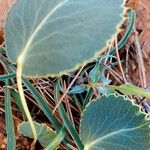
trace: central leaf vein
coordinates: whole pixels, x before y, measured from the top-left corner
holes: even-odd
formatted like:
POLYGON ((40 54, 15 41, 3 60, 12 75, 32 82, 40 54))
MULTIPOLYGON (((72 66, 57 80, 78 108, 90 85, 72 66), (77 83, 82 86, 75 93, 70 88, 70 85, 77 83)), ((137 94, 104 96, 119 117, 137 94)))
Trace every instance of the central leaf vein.
POLYGON ((99 143, 105 139, 106 139, 113 136, 122 132, 127 132, 135 130, 141 128, 149 123, 147 121, 146 123, 136 127, 127 129, 123 129, 116 131, 113 132, 108 134, 93 141, 88 144, 85 144, 85 150, 89 150, 91 146, 92 147, 93 145, 97 145, 95 144, 99 143))
POLYGON ((18 63, 19 63, 23 64, 25 57, 26 53, 27 53, 30 46, 32 42, 37 34, 42 28, 50 17, 61 7, 69 0, 66 0, 62 2, 55 6, 44 18, 39 25, 38 25, 33 33, 28 40, 25 47, 23 48, 22 52, 18 58, 18 63))

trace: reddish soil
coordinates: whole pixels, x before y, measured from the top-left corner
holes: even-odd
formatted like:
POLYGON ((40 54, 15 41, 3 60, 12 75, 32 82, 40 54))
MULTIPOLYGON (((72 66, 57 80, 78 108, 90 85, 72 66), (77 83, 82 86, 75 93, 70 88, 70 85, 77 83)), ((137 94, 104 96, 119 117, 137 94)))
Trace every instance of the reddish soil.
MULTIPOLYGON (((133 7, 136 11, 136 30, 139 31, 139 40, 141 47, 140 46, 143 55, 144 63, 146 78, 146 84, 147 84, 146 88, 150 88, 150 77, 149 79, 150 73, 150 1, 148 0, 129 0, 128 5, 133 7)), ((132 65, 133 66, 129 73, 130 78, 135 85, 141 85, 140 82, 138 66, 134 59, 130 61, 132 62, 130 62, 132 65)))
MULTIPOLYGON (((29 150, 30 148, 31 140, 28 139, 20 135, 17 130, 17 126, 20 122, 21 124, 21 120, 17 119, 18 115, 19 117, 20 115, 16 113, 13 115, 17 118, 14 119, 15 128, 16 142, 16 149, 19 150, 29 150)), ((7 148, 7 140, 6 136, 7 138, 6 129, 5 120, 5 116, 4 112, 1 112, 0 110, 0 150, 6 150, 7 148)), ((3 106, 3 100, 1 97, 0 102, 0 106, 3 106)), ((17 108, 15 107, 17 106, 13 105, 14 108, 17 108)))
POLYGON ((140 38, 141 44, 144 43, 146 44, 144 45, 143 49, 147 56, 150 56, 150 1, 148 0, 139 0, 137 3, 136 12, 137 10, 137 23, 136 25, 137 29, 142 31, 141 36, 140 34, 140 38))
MULTIPOLYGON (((6 126, 5 128, 5 122, 4 115, 2 114, 0 114, 0 124, 1 122, 0 129, 0 150, 6 150, 7 146, 6 132, 5 130, 6 126)), ((28 139, 21 136, 17 133, 16 136, 17 143, 16 148, 18 150, 29 150, 30 148, 31 141, 30 143, 28 139)), ((15 121, 15 125, 17 124, 15 121)))
POLYGON ((0 46, 3 41, 3 30, 4 24, 6 17, 7 13, 15 1, 16 0, 0 0, 0 46))

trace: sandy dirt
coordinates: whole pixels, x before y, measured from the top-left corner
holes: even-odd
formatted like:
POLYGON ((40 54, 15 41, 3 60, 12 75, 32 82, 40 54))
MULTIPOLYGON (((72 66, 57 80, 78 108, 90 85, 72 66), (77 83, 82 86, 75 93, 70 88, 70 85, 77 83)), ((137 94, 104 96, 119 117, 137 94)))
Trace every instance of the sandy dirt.
MULTIPOLYGON (((129 0, 128 5, 135 9, 136 11, 136 30, 138 31, 139 35, 139 40, 141 47, 140 46, 143 56, 145 69, 146 79, 146 88, 150 88, 150 77, 149 79, 150 73, 150 0, 129 0)), ((134 69, 130 70, 129 75, 132 81, 135 85, 140 85, 139 71, 138 68, 136 61, 136 58, 135 60, 131 60, 130 64, 131 63, 134 69)))
POLYGON ((3 29, 7 14, 7 12, 8 12, 15 1, 16 0, 0 0, 0 45, 3 41, 3 29))

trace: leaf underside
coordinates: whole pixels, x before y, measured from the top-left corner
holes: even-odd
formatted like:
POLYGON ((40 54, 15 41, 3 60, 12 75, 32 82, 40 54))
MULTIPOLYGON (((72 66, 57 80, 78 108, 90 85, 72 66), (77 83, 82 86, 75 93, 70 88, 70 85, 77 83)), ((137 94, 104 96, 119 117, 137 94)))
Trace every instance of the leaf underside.
POLYGON ((150 146, 150 131, 149 127, 150 121, 145 118, 146 116, 145 114, 139 111, 139 107, 137 106, 132 104, 129 100, 125 100, 122 96, 117 97, 113 95, 107 97, 103 96, 99 99, 90 103, 85 110, 82 116, 80 129, 80 133, 81 139, 85 147, 85 150, 110 150, 108 149, 115 150, 149 150, 150 146))
POLYGON ((57 74, 65 70, 69 70, 76 67, 85 62, 96 56, 96 51, 99 54, 103 52, 103 49, 106 45, 106 41, 109 39, 118 31, 117 26, 122 22, 124 9, 121 5, 123 6, 124 0, 85 0, 26 0, 18 0, 13 7, 9 13, 7 18, 5 30, 5 41, 7 54, 10 59, 13 63, 20 63, 17 58, 21 57, 22 68, 23 70, 23 75, 28 76, 45 76, 51 74, 57 74))

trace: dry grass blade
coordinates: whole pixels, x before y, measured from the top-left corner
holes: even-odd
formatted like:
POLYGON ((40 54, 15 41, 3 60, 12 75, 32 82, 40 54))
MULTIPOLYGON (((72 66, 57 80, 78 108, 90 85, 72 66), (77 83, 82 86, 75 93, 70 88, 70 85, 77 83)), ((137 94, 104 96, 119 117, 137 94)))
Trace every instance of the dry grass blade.
POLYGON ((116 54, 118 62, 119 68, 121 72, 124 82, 127 83, 124 73, 121 63, 121 62, 118 50, 117 41, 117 36, 115 39, 115 42, 116 54))
POLYGON ((59 106, 65 97, 72 86, 80 74, 82 70, 84 67, 84 65, 83 65, 78 72, 74 78, 71 82, 66 90, 59 101, 58 102, 55 108, 54 107, 53 114, 54 114, 56 110, 59 106))
POLYGON ((135 28, 134 30, 136 34, 135 35, 135 46, 137 51, 138 61, 139 71, 141 83, 142 87, 145 88, 147 87, 146 80, 145 68, 143 59, 141 47, 139 41, 139 39, 135 28))

